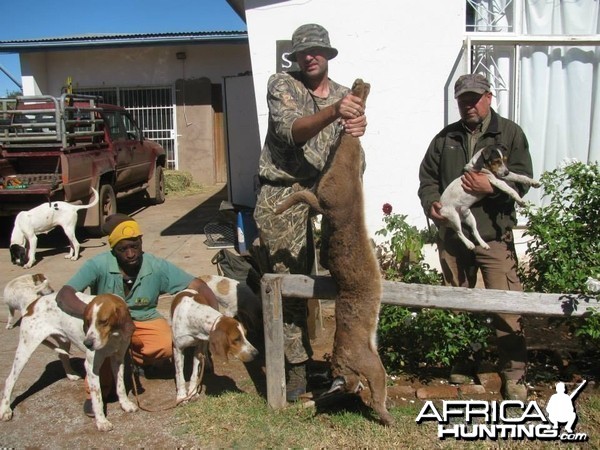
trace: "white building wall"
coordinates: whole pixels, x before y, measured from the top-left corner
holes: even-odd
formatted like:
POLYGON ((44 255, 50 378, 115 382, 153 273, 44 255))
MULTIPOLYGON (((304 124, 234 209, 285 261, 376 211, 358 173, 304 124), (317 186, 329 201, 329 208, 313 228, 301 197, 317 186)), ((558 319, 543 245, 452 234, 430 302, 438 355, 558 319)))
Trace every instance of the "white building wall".
POLYGON ((465 0, 437 0, 426 2, 400 2, 396 0, 379 0, 372 2, 361 0, 245 0, 246 13, 261 139, 263 143, 267 129, 266 85, 269 77, 276 69, 276 41, 288 39, 299 25, 306 23, 319 23, 328 29, 333 46, 339 50, 339 55, 330 62, 330 77, 349 87, 355 78, 362 78, 372 85, 366 108, 368 127, 362 143, 366 153, 367 165, 364 180, 367 225, 372 236, 382 225, 382 205, 387 202, 393 205, 395 212, 408 215, 408 221, 420 227, 425 227, 425 218, 417 196, 419 164, 432 138, 445 124, 445 118, 458 119, 458 113, 451 92, 455 78, 464 72, 464 65, 461 61, 462 40, 465 32, 465 0))
POLYGON ((60 51, 21 54, 21 65, 25 96, 41 93, 29 91, 29 86, 37 85, 43 94, 58 95, 70 75, 74 87, 100 87, 167 86, 174 85, 175 80, 206 77, 213 83, 223 83, 223 77, 235 75, 250 70, 250 61, 246 45, 232 44, 228 45, 212 44, 208 45, 184 45, 60 51), (186 52, 186 60, 180 60, 175 57, 177 52, 186 52), (38 79, 34 80, 33 73, 38 79))

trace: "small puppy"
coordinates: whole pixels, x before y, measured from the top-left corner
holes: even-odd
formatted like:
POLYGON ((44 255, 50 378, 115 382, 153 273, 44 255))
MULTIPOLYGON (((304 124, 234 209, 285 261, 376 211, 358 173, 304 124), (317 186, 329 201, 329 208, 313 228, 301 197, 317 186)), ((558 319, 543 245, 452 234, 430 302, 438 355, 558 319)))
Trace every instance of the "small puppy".
MULTIPOLYGON (((506 193, 520 205, 524 206, 525 202, 516 191, 503 180, 539 187, 539 182, 526 176, 510 172, 505 163, 503 152, 507 148, 500 144, 492 144, 483 148, 476 153, 465 167, 464 171, 473 171, 485 173, 488 177, 491 185, 506 193)), ((470 210, 471 206, 482 199, 486 195, 466 193, 462 186, 462 182, 460 177, 449 184, 443 193, 440 199, 442 206, 439 213, 446 218, 449 224, 456 232, 461 241, 471 250, 475 248, 474 244, 465 237, 461 225, 461 220, 470 227, 477 242, 485 249, 489 249, 489 245, 485 243, 478 232, 476 220, 470 210)))
POLYGON ((76 261, 79 256, 80 245, 75 235, 75 229, 79 210, 91 208, 98 204, 99 199, 98 192, 93 188, 94 199, 87 205, 75 205, 60 201, 45 203, 27 211, 22 211, 17 214, 11 236, 10 245, 11 263, 28 268, 32 267, 35 262, 35 256, 37 245, 37 235, 48 232, 58 226, 62 227, 70 243, 70 252, 64 257, 76 261))
POLYGON ((198 374, 199 364, 203 354, 207 358, 206 345, 207 341, 211 355, 224 357, 234 356, 243 362, 250 362, 257 356, 258 352, 254 346, 247 340, 245 328, 235 319, 226 316, 209 306, 207 300, 195 290, 187 289, 175 295, 171 307, 171 318, 173 337, 173 350, 177 395, 177 403, 183 403, 197 394, 198 374), (184 376, 184 357, 183 350, 189 347, 194 347, 193 369, 187 391, 184 376))
POLYGON ((42 273, 37 274, 27 274, 14 278, 7 283, 4 289, 4 299, 8 308, 8 313, 6 329, 12 329, 16 323, 16 311, 22 315, 28 305, 41 296, 50 294, 54 292, 53 288, 49 285, 49 281, 42 273))

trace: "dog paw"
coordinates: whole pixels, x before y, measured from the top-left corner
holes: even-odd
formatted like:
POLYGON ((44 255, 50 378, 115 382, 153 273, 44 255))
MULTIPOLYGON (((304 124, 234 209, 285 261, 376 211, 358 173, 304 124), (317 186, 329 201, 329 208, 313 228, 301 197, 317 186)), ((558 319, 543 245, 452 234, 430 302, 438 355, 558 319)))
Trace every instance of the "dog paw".
POLYGON ((8 324, 7 322, 6 329, 10 329, 14 328, 14 324, 9 322, 8 324))
POLYGON ((113 427, 112 423, 105 418, 101 419, 97 418, 96 421, 96 425, 98 430, 104 432, 113 430, 114 427, 113 427))
POLYGON ((189 403, 198 400, 200 397, 199 393, 195 392, 189 394, 181 396, 178 396, 176 402, 177 406, 189 403))
POLYGON ((12 419, 13 415, 13 411, 9 408, 7 410, 3 410, 0 414, 0 420, 3 421, 9 421, 12 419))
POLYGON ((480 245, 482 246, 481 247, 485 249, 485 250, 489 250, 490 248, 490 246, 488 244, 484 243, 480 245))
POLYGON ((69 380, 74 381, 80 380, 81 378, 82 377, 77 374, 73 373, 71 374, 67 373, 66 375, 69 380))
POLYGON ((120 402, 121 409, 126 412, 130 412, 129 413, 137 411, 138 409, 137 405, 127 399, 120 402))
POLYGON ((538 181, 536 181, 532 183, 531 184, 532 187, 537 188, 541 187, 541 183, 538 181))

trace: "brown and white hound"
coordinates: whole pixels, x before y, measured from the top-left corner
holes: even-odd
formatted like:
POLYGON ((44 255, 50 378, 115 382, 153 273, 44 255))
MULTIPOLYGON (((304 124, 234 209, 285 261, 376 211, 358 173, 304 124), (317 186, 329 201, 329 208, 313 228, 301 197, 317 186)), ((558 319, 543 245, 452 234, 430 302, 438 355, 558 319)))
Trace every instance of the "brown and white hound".
POLYGON ((173 337, 173 350, 177 395, 177 402, 182 403, 196 395, 198 380, 200 359, 207 354, 207 344, 212 355, 228 358, 232 356, 244 362, 251 362, 259 352, 246 338, 246 331, 241 323, 235 319, 225 315, 208 305, 208 301, 196 291, 190 288, 180 292, 174 297, 171 307, 171 317, 173 337), (184 375, 184 357, 183 350, 189 347, 194 347, 194 356, 193 369, 190 379, 189 387, 187 391, 184 375))
POLYGON ((107 357, 111 358, 114 377, 117 382, 117 393, 122 409, 128 412, 136 411, 138 407, 127 398, 123 380, 123 359, 134 330, 134 325, 125 302, 118 296, 111 294, 94 296, 78 293, 78 297, 87 304, 84 315, 84 321, 67 314, 58 307, 55 294, 43 296, 29 305, 21 321, 19 341, 11 370, 6 380, 2 399, 0 403, 0 420, 7 421, 12 420, 11 395, 19 375, 36 348, 42 343, 57 351, 69 379, 76 380, 82 378, 72 370, 69 361, 69 353, 71 342, 86 354, 85 364, 97 428, 101 431, 110 431, 114 426, 105 418, 98 374, 100 367, 107 357), (56 343, 49 342, 47 338, 52 338, 56 343))

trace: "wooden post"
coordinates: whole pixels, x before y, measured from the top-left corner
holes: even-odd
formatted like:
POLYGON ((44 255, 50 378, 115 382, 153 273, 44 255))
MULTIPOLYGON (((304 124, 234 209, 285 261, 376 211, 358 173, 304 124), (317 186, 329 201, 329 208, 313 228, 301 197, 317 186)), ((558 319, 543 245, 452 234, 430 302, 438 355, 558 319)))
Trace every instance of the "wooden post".
POLYGON ((280 409, 286 407, 285 387, 286 389, 285 375, 284 344, 283 329, 282 306, 281 275, 265 274, 261 280, 261 291, 263 310, 263 317, 265 341, 265 352, 267 399, 269 406, 275 409, 280 409))

